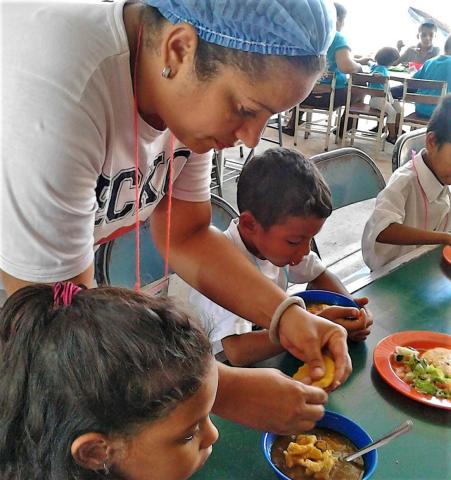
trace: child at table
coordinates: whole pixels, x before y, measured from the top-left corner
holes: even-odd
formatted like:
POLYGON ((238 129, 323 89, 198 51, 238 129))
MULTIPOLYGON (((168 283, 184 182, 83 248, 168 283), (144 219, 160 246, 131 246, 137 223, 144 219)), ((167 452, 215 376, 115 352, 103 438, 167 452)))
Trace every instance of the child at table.
MULTIPOLYGON (((396 142, 401 110, 400 103, 392 98, 390 91, 388 91, 387 98, 381 97, 371 97, 369 104, 371 108, 379 110, 385 109, 387 116, 386 126, 390 135, 385 140, 393 144, 396 142)), ((382 48, 376 53, 375 58, 376 63, 373 64, 370 69, 371 74, 384 77, 389 77, 388 67, 399 63, 399 53, 395 48, 387 47, 382 48)), ((377 83, 369 83, 369 88, 383 89, 383 84, 377 83)))
POLYGON ((216 392, 218 376, 209 341, 203 331, 192 323, 189 317, 167 299, 149 297, 129 290, 116 288, 81 289, 69 282, 56 284, 54 288, 44 284, 25 287, 13 294, 5 303, 0 318, 0 476, 4 480, 88 480, 106 478, 126 480, 143 480, 151 478, 170 480, 185 480, 205 463, 219 434, 209 418, 216 392))
POLYGON ((435 110, 427 127, 426 140, 426 148, 417 153, 410 161, 396 170, 392 175, 385 189, 380 192, 377 198, 375 208, 365 227, 362 240, 362 250, 364 261, 373 270, 377 270, 389 262, 413 250, 420 245, 431 245, 438 244, 451 245, 451 224, 450 220, 451 196, 449 185, 451 185, 451 95, 447 95, 435 110))
MULTIPOLYGON (((327 270, 315 252, 310 251, 311 240, 319 231, 332 210, 331 193, 314 164, 297 152, 282 148, 274 148, 254 157, 242 170, 237 187, 237 200, 240 217, 232 221, 225 234, 246 256, 251 263, 279 287, 286 290, 289 282, 298 283, 308 283, 308 288, 328 290, 350 296, 348 291, 334 274, 327 270)), ((223 351, 227 360, 233 365, 243 366, 263 360, 281 352, 281 348, 271 342, 266 330, 253 331, 252 324, 219 306, 192 288, 188 296, 191 304, 195 306, 210 333, 214 353, 219 354, 223 351)), ((369 333, 372 321, 370 313, 364 309, 333 307, 318 314, 344 326, 348 331, 350 338, 356 341, 364 340, 369 333)), ((356 298, 356 302, 362 307, 368 302, 368 298, 356 298)))
MULTIPOLYGON (((426 80, 445 81, 447 82, 447 93, 451 93, 451 35, 449 35, 444 46, 444 55, 441 55, 426 61, 419 71, 414 74, 413 78, 426 80)), ((417 115, 430 118, 436 106, 432 104, 415 103, 415 111, 417 115)), ((420 88, 415 93, 429 95, 438 95, 442 92, 436 90, 420 88)))

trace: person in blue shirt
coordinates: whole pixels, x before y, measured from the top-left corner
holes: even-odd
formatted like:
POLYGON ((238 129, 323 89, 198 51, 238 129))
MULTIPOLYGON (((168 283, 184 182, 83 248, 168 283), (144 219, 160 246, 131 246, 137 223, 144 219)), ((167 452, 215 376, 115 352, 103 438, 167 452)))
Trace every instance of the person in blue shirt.
MULTIPOLYGON (((340 31, 343 29, 347 11, 341 4, 334 2, 337 16, 336 25, 336 33, 333 41, 328 50, 326 55, 327 61, 327 71, 336 74, 336 85, 334 101, 334 108, 346 105, 347 89, 347 75, 351 73, 362 72, 362 65, 368 65, 369 57, 364 57, 354 60, 351 54, 351 49, 346 39, 340 31)), ((323 109, 328 109, 330 101, 330 93, 325 93, 321 94, 313 93, 308 96, 301 105, 307 105, 323 109)), ((292 114, 286 126, 282 127, 283 133, 294 137, 294 130, 295 118, 294 109, 291 109, 292 114)), ((340 137, 343 129, 343 122, 340 123, 340 137)))
MULTIPOLYGON (((387 115, 387 119, 386 126, 390 135, 385 139, 393 145, 396 141, 400 117, 401 109, 399 102, 393 99, 393 98, 389 90, 386 97, 371 97, 369 104, 371 108, 378 110, 384 110, 387 115)), ((388 67, 399 63, 399 53, 397 49, 390 47, 383 47, 376 53, 375 58, 376 63, 373 64, 370 69, 371 74, 384 77, 389 77, 388 67)), ((379 83, 369 83, 368 86, 375 89, 383 89, 383 84, 379 83)))
MULTIPOLYGON (((416 72, 413 78, 419 79, 441 81, 447 81, 447 93, 451 93, 451 35, 449 35, 445 43, 444 54, 426 61, 420 70, 416 72)), ((417 115, 430 118, 437 105, 417 103, 415 109, 417 115)), ((418 89, 417 94, 434 95, 438 95, 441 93, 437 90, 429 89, 418 89)))

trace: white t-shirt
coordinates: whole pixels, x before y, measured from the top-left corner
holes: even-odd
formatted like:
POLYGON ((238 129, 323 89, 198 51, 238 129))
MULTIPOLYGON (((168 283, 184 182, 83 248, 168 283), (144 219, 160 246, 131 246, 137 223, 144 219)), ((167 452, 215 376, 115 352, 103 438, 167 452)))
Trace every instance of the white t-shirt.
MULTIPOLYGON (((327 269, 315 252, 311 252, 303 258, 301 262, 295 266, 278 267, 267 260, 261 260, 248 251, 238 231, 238 219, 233 219, 224 234, 246 257, 264 275, 285 291, 288 286, 288 282, 295 283, 307 283, 315 279, 327 269)), ((244 319, 216 304, 196 290, 190 287, 188 294, 188 301, 196 310, 203 325, 210 337, 215 355, 223 350, 222 345, 222 339, 231 335, 238 335, 252 331, 252 323, 244 319)))
POLYGON ((441 184, 423 160, 424 149, 415 156, 414 161, 410 161, 399 168, 393 173, 385 189, 380 192, 376 201, 375 209, 365 226, 362 239, 362 252, 365 263, 373 270, 375 270, 415 249, 417 245, 394 245, 381 243, 376 241, 377 236, 392 223, 398 223, 411 227, 434 231, 450 231, 451 223, 449 218, 451 202, 451 194, 449 186, 441 184))
MULTIPOLYGON (((130 52, 123 20, 123 2, 106 3, 99 0, 99 4, 75 3, 8 3, 3 5, 3 128, 0 268, 18 278, 30 281, 49 282, 70 278, 84 271, 93 261, 94 245, 108 240, 133 227, 135 220, 135 201, 133 93, 129 59, 130 52)), ((139 118, 139 130, 140 220, 147 219, 165 193, 170 150, 168 130, 158 132, 139 118)), ((178 199, 197 202, 210 199, 211 154, 196 155, 175 139, 173 196, 178 199)))

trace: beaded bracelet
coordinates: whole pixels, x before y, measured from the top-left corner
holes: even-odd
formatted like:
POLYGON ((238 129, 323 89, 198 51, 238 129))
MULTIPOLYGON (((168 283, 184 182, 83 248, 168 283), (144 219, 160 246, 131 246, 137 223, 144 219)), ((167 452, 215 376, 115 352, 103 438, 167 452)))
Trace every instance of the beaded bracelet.
POLYGON ((295 296, 285 298, 276 309, 272 317, 271 322, 269 328, 269 337, 272 342, 277 345, 280 345, 279 328, 279 324, 282 316, 287 308, 294 304, 299 305, 300 307, 305 309, 305 304, 302 298, 295 296))

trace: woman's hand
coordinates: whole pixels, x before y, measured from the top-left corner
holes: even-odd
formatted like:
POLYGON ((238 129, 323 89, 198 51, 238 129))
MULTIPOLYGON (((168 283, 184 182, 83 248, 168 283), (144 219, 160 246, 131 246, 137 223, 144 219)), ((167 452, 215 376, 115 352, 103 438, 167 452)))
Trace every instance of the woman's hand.
POLYGON ((327 401, 328 397, 327 393, 320 388, 309 386, 294 380, 276 369, 262 368, 250 369, 229 367, 218 363, 219 377, 218 391, 213 412, 225 418, 255 429, 263 431, 270 431, 281 435, 292 434, 310 430, 314 427, 316 422, 321 419, 324 414, 324 405, 327 401))
POLYGON ((345 328, 321 317, 316 316, 297 306, 293 305, 286 310, 282 316, 279 325, 279 335, 282 346, 295 356, 310 364, 310 373, 312 380, 316 380, 324 376, 324 367, 321 350, 328 350, 335 363, 335 375, 331 388, 334 389, 345 381, 352 371, 351 359, 348 354, 346 339, 347 335, 345 328))

